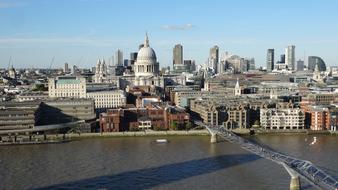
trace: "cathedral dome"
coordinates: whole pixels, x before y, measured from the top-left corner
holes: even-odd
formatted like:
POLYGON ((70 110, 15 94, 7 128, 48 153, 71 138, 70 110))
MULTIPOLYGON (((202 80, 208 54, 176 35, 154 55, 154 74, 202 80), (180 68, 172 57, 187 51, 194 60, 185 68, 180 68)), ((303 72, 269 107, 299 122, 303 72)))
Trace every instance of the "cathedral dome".
POLYGON ((139 50, 136 61, 134 66, 135 68, 135 76, 154 76, 158 74, 159 72, 159 63, 157 62, 157 58, 155 52, 149 45, 149 40, 147 34, 146 36, 144 46, 139 50))
POLYGON ((149 40, 147 34, 145 40, 144 45, 139 51, 137 56, 137 60, 140 61, 145 61, 149 60, 157 62, 156 61, 156 56, 155 52, 149 45, 149 40))
POLYGON ((142 47, 139 51, 137 56, 137 60, 156 60, 156 56, 155 52, 152 48, 148 46, 149 47, 142 47))

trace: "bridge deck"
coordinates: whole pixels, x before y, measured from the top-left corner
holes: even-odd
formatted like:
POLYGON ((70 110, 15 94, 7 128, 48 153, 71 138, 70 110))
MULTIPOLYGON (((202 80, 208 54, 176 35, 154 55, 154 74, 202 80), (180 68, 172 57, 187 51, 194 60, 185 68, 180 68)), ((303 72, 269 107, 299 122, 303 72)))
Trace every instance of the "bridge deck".
POLYGON ((284 164, 299 174, 299 176, 305 179, 312 184, 322 189, 331 189, 335 190, 338 189, 338 184, 337 180, 320 169, 310 162, 305 160, 298 159, 276 151, 245 139, 229 131, 222 127, 208 125, 198 121, 195 124, 206 127, 210 133, 216 134, 226 140, 232 143, 235 143, 239 145, 244 149, 257 155, 263 158, 265 158, 282 165, 284 164))

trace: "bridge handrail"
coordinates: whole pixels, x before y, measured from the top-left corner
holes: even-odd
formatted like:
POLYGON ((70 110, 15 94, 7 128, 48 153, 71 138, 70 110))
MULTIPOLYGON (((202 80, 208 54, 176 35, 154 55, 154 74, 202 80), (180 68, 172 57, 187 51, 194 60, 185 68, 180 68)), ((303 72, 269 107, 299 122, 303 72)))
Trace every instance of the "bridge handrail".
POLYGON ((312 184, 325 189, 338 189, 338 183, 336 179, 329 175, 309 161, 296 158, 277 151, 271 148, 272 147, 264 148, 258 143, 245 139, 228 130, 223 127, 206 124, 200 121, 196 121, 195 124, 198 125, 203 126, 211 133, 215 133, 227 140, 231 142, 239 144, 243 148, 257 155, 283 165, 283 163, 294 170, 296 172, 303 178, 310 182, 312 184))

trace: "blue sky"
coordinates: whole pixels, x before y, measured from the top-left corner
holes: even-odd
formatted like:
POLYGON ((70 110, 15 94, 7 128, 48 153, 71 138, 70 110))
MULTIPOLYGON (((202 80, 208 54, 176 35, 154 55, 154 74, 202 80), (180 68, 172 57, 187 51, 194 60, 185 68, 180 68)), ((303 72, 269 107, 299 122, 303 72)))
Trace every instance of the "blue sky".
POLYGON ((138 45, 143 43, 145 31, 149 34, 150 44, 156 52, 161 66, 172 66, 172 49, 176 43, 181 43, 184 48, 184 59, 195 59, 198 64, 202 64, 207 60, 210 47, 217 44, 222 52, 226 51, 244 57, 255 57, 257 65, 265 66, 266 52, 268 48, 274 48, 276 57, 283 53, 285 47, 292 44, 296 45, 296 53, 297 59, 303 59, 304 55, 312 55, 321 56, 328 65, 338 65, 338 1, 332 0, 285 0, 281 1, 265 0, 208 0, 203 1, 189 0, 118 0, 0 0, 0 67, 7 67, 10 56, 15 67, 49 68, 49 62, 55 57, 53 67, 62 67, 64 62, 90 68, 95 65, 97 59, 102 57, 109 59, 119 47, 124 53, 124 57, 129 57, 129 53, 138 50, 138 45))

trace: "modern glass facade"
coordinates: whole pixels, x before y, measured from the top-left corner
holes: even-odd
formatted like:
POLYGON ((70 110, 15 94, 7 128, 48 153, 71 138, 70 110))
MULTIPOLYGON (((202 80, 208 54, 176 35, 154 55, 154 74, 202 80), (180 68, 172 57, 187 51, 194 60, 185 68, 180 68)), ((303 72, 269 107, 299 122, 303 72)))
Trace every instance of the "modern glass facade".
POLYGON ((318 63, 318 67, 319 71, 326 71, 326 65, 322 58, 315 56, 309 56, 308 59, 308 70, 312 70, 313 72, 315 69, 315 67, 318 63))

